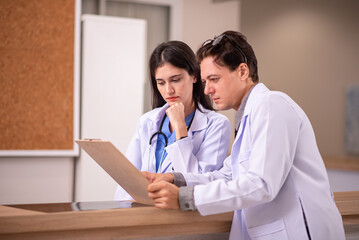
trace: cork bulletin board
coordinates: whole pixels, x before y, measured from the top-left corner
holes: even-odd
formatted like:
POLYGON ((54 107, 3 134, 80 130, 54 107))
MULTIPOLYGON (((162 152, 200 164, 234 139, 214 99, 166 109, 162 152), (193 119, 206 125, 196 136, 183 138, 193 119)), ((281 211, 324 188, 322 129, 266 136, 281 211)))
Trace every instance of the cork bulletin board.
POLYGON ((80 1, 76 0, 0 0, 0 121, 0 156, 77 156, 79 151, 73 140, 78 138, 79 132, 79 65, 80 1))

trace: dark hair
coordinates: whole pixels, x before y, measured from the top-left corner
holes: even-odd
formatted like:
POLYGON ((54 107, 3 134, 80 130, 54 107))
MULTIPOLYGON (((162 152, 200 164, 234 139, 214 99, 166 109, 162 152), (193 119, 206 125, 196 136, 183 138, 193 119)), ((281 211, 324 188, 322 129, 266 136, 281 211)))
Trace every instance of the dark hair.
POLYGON ((197 59, 200 63, 205 58, 210 56, 214 57, 216 63, 221 66, 225 66, 232 71, 238 68, 241 63, 246 63, 248 66, 250 71, 249 75, 254 83, 259 81, 257 60, 254 52, 251 46, 247 41, 245 36, 239 32, 231 31, 226 31, 213 39, 205 41, 202 46, 197 52, 197 59))
POLYGON ((161 95, 158 89, 156 80, 155 75, 157 68, 163 66, 163 64, 168 63, 178 68, 186 70, 190 76, 194 76, 196 78, 196 82, 193 85, 193 91, 192 93, 193 99, 196 109, 200 109, 199 108, 198 102, 206 109, 213 110, 211 102, 208 96, 204 94, 204 88, 201 79, 200 71, 200 67, 197 61, 194 53, 188 45, 180 41, 169 41, 160 44, 156 47, 151 56, 149 62, 150 74, 152 89, 152 107, 155 108, 163 106, 166 102, 161 95))

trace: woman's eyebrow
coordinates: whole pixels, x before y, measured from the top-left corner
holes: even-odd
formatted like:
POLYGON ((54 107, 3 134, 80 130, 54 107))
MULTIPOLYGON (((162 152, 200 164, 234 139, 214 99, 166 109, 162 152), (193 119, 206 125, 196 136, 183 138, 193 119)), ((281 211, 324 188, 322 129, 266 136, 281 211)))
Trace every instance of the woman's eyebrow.
MULTIPOLYGON (((181 74, 177 74, 170 76, 169 79, 172 79, 177 77, 181 77, 183 75, 181 74)), ((163 78, 162 78, 156 78, 156 81, 161 80, 165 81, 164 80, 163 78)))
POLYGON ((171 78, 180 77, 182 75, 180 74, 176 74, 169 77, 171 80, 171 78))

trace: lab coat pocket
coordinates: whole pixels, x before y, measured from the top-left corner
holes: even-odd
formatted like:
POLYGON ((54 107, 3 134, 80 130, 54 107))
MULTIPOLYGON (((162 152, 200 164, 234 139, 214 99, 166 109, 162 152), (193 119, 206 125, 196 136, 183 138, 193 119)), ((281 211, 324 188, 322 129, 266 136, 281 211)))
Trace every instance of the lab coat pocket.
POLYGON ((303 229, 305 228, 307 234, 307 238, 305 239, 311 239, 308 226, 307 223, 306 216, 303 204, 302 203, 301 197, 297 194, 298 199, 300 207, 301 212, 303 217, 303 229))
POLYGON ((282 219, 277 221, 267 224, 251 228, 248 229, 248 232, 251 238, 251 239, 262 240, 287 240, 288 238, 285 226, 283 221, 282 219))

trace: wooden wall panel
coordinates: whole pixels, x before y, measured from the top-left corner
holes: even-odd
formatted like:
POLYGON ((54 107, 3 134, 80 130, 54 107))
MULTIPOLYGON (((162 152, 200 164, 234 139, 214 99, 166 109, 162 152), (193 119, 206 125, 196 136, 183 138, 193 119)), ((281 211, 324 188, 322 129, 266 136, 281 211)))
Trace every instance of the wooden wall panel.
POLYGON ((75 0, 0 0, 0 116, 0 150, 72 150, 74 137, 74 38, 75 16, 75 0))

